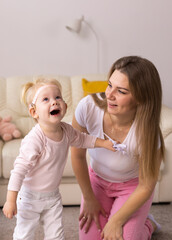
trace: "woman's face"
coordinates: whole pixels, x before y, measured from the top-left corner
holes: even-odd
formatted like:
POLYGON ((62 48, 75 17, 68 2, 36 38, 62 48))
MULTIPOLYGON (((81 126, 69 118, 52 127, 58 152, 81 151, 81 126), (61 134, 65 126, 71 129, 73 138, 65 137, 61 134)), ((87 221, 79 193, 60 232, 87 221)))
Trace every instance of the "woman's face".
POLYGON ((107 111, 111 114, 118 115, 122 115, 135 114, 136 108, 136 102, 130 91, 129 83, 128 78, 126 75, 117 70, 115 70, 111 76, 108 82, 108 86, 105 92, 107 100, 107 111))

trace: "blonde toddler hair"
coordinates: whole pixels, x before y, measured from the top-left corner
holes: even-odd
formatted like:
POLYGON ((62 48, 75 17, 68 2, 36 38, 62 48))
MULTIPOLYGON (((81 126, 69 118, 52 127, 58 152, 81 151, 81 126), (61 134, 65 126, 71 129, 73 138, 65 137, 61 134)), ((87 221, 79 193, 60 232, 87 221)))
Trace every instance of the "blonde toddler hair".
POLYGON ((32 82, 29 82, 25 84, 22 86, 21 95, 21 102, 25 104, 28 108, 31 106, 33 99, 38 89, 43 86, 48 85, 55 85, 60 89, 58 90, 62 91, 62 89, 61 85, 58 80, 54 79, 55 78, 50 79, 46 78, 39 78, 32 82))

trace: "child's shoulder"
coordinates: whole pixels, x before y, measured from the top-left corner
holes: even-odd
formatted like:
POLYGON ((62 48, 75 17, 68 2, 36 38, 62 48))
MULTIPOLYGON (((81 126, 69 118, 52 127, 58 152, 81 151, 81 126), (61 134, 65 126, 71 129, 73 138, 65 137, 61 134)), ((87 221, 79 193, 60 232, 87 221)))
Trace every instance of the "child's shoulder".
POLYGON ((24 154, 28 153, 29 155, 33 155, 41 153, 44 149, 45 150, 46 143, 46 139, 41 130, 40 126, 38 124, 34 126, 26 136, 22 139, 20 148, 20 152, 21 154, 26 153, 24 154))
POLYGON ((45 137, 42 130, 41 129, 39 125, 40 124, 36 124, 29 132, 24 138, 23 140, 24 142, 26 141, 33 142, 31 141, 36 142, 36 141, 38 142, 42 142, 45 138, 45 137))
POLYGON ((66 135, 67 136, 71 136, 76 134, 76 132, 79 132, 77 130, 73 128, 72 123, 61 122, 61 126, 63 130, 66 135))
POLYGON ((72 124, 73 123, 67 123, 62 121, 61 124, 62 129, 67 131, 68 130, 73 129, 72 124))

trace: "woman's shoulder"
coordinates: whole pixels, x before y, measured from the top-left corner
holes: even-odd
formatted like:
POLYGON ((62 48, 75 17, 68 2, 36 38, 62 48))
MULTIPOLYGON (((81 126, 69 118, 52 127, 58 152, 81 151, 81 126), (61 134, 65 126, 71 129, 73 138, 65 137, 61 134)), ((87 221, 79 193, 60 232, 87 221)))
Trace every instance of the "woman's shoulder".
POLYGON ((92 124, 96 121, 97 123, 97 118, 101 118, 100 117, 102 111, 104 112, 95 102, 92 96, 91 95, 87 95, 89 96, 84 97, 79 103, 75 111, 75 117, 80 126, 85 127, 88 125, 92 124))
POLYGON ((92 95, 87 95, 89 96, 84 97, 79 103, 76 109, 75 114, 76 115, 84 114, 85 116, 89 116, 91 114, 92 116, 95 112, 96 114, 98 113, 102 111, 102 110, 96 103, 92 95))
POLYGON ((94 104, 94 99, 93 101, 92 95, 88 95, 84 97, 80 100, 79 104, 83 104, 86 105, 84 104, 90 103, 94 104))
POLYGON ((84 109, 88 107, 89 107, 90 110, 90 107, 93 108, 101 108, 97 103, 98 101, 102 101, 103 99, 102 97, 102 93, 98 93, 94 94, 88 95, 87 96, 81 99, 77 107, 84 108, 84 109))

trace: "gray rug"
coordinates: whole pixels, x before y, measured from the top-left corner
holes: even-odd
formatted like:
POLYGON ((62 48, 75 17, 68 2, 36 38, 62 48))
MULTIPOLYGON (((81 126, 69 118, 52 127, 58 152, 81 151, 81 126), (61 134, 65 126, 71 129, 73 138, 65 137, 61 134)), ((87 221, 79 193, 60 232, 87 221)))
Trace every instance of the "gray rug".
MULTIPOLYGON (((172 204, 154 204, 151 208, 151 212, 154 216, 157 221, 161 224, 162 228, 160 232, 156 234, 153 235, 152 240, 172 240, 172 204)), ((63 212, 64 218, 65 236, 66 240, 78 240, 78 225, 79 207, 75 206, 73 207, 64 207, 64 211, 63 212)), ((14 230, 15 222, 15 217, 11 220, 7 219, 3 216, 2 209, 0 209, 0 240, 12 240, 13 228, 14 230)), ((40 226, 36 233, 36 237, 35 240, 43 240, 42 228, 40 226)))

